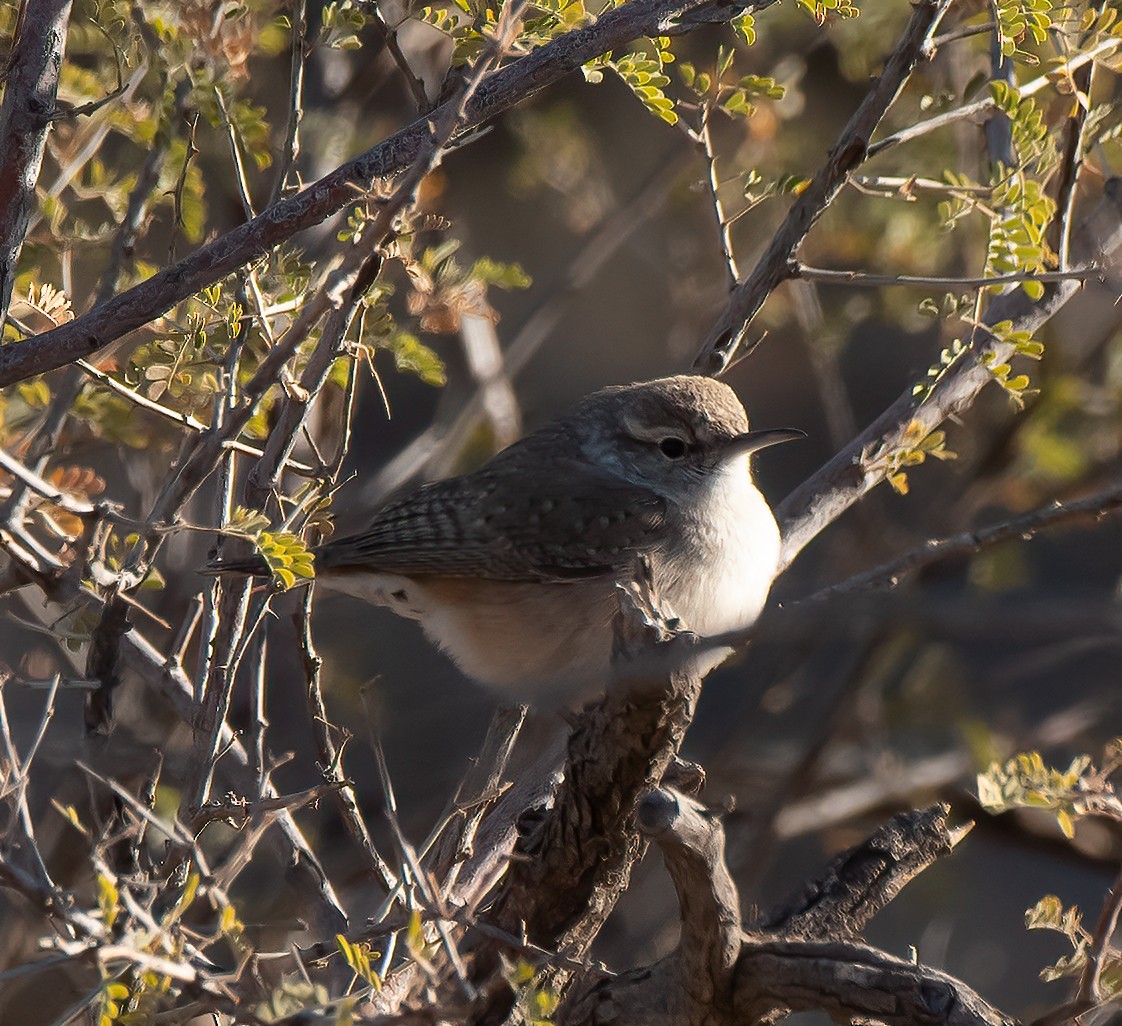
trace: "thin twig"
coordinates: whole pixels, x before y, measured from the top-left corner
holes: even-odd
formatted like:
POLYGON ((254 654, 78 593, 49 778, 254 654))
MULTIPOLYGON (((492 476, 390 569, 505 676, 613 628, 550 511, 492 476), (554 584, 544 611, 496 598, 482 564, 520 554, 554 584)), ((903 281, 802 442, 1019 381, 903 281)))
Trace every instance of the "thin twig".
POLYGON ((31 764, 45 735, 48 724, 53 717, 59 682, 57 675, 49 692, 35 737, 26 756, 21 759, 16 751, 12 735, 3 692, 4 681, 0 681, 0 741, 3 745, 10 781, 5 781, 5 789, 10 795, 9 800, 15 811, 15 821, 19 826, 18 847, 27 854, 36 885, 45 894, 57 897, 58 889, 47 869, 35 835, 34 825, 27 798, 31 764))
MULTIPOLYGON (((987 97, 914 124, 881 139, 869 146, 866 157, 871 158, 888 149, 913 140, 961 121, 980 121, 997 108, 992 98, 987 97)), ((1021 98, 1031 97, 1064 76, 1113 52, 1122 44, 1122 37, 1107 37, 1090 49, 1079 53, 1063 66, 1054 69, 1017 88, 1021 98)))
POLYGON ((1117 929, 1122 911, 1122 872, 1121 871, 1108 890, 1086 954, 1086 961, 1077 992, 1075 1001, 1087 1003, 1087 1007, 1094 1007, 1106 1000, 1101 985, 1102 974, 1111 952, 1111 941, 1117 929))
POLYGON ((723 204, 720 197, 720 185, 717 170, 717 160, 712 141, 711 126, 712 104, 706 103, 702 106, 699 130, 697 134, 697 141, 705 157, 707 170, 706 181, 712 208, 715 216, 722 258, 727 273, 729 291, 735 289, 740 279, 740 273, 732 245, 731 230, 731 222, 726 216, 723 204))
POLYGON ((953 0, 919 0, 894 51, 828 155, 827 160, 793 204, 783 222, 749 276, 737 286, 703 343, 693 363, 695 370, 713 376, 721 374, 740 354, 749 324, 772 291, 792 274, 794 256, 815 223, 842 187, 850 173, 865 160, 870 151, 869 140, 918 63, 929 58, 929 43, 953 0))
POLYGON ((895 176, 851 175, 847 182, 860 191, 873 195, 882 194, 912 200, 915 192, 932 192, 948 195, 974 203, 977 197, 991 195, 994 187, 987 185, 953 185, 947 182, 918 176, 895 176))
MULTIPOLYGON (((1056 198, 1058 216, 1053 225, 1054 248, 1057 252, 1060 270, 1068 269, 1070 258, 1071 233, 1074 225, 1073 218, 1079 183, 1084 164, 1085 137, 1096 68, 1093 62, 1070 74, 1076 110, 1065 126, 1066 141, 1059 171, 1056 198)), ((1106 8, 1106 0, 1093 7, 1097 20, 1106 8)), ((1084 38, 1081 45, 1090 41, 1084 38)))
POLYGON ((1052 272, 1023 272, 1001 275, 964 277, 940 276, 892 275, 811 267, 800 263, 795 266, 791 276, 825 284, 871 287, 902 285, 952 289, 997 286, 1033 281, 1044 283, 1070 280, 1083 281, 1102 276, 1102 270, 1094 265, 1052 272))
POLYGON ((268 776, 266 737, 268 730, 268 722, 266 706, 266 670, 268 650, 268 639, 265 630, 254 633, 253 650, 250 658, 251 676, 251 689, 249 745, 257 786, 254 796, 257 803, 261 802, 268 776))
MULTIPOLYGON (((185 112, 183 116, 187 129, 185 136, 186 145, 183 159, 175 185, 172 191, 173 205, 173 218, 174 230, 169 241, 168 250, 168 261, 174 260, 179 233, 184 226, 183 205, 183 197, 186 187, 191 163, 200 152, 195 141, 197 128, 200 115, 198 111, 185 112)), ((91 349, 74 354, 77 356, 88 356, 95 350, 91 349)))
MULTIPOLYGON (((363 189, 375 178, 388 178, 412 166, 430 142, 430 120, 422 118, 288 199, 277 203, 259 215, 86 314, 55 329, 24 340, 20 345, 0 348, 0 387, 87 356, 231 273, 250 260, 354 202, 356 185, 363 189)), ((484 123, 528 96, 574 71, 591 59, 639 37, 687 32, 702 23, 726 20, 739 12, 767 5, 768 0, 754 0, 745 8, 717 4, 715 0, 635 0, 607 11, 591 25, 566 33, 492 73, 467 103, 457 131, 462 134, 484 123)), ((440 110, 454 109, 458 101, 448 101, 440 110)))
POLYGON ((499 708, 492 719, 475 765, 458 787, 454 804, 460 810, 471 809, 460 828, 445 835, 440 847, 434 854, 432 861, 435 875, 443 880, 443 891, 447 896, 454 888, 466 857, 470 852, 476 832, 483 817, 494 798, 528 711, 525 706, 499 708))
POLYGON ((0 447, 0 467, 7 473, 16 478, 28 488, 59 508, 77 517, 84 518, 98 514, 98 507, 89 502, 63 492, 46 481, 0 447))
POLYGON ((250 191, 247 175, 236 128, 231 120, 221 88, 216 84, 213 90, 219 112, 227 135, 238 193, 246 220, 252 220, 256 215, 250 191))
POLYGON ((289 175, 293 170, 300 153, 299 130, 303 115, 303 90, 307 48, 307 0, 292 0, 290 20, 291 53, 289 79, 289 101, 285 137, 268 205, 273 205, 282 198, 287 187, 289 175))
POLYGON ((987 22, 976 25, 970 26, 963 26, 933 38, 930 45, 933 51, 937 51, 948 44, 962 39, 991 32, 994 27, 994 22, 987 22))
POLYGON ((255 798, 251 800, 210 802, 201 808, 192 820, 191 826, 196 831, 206 824, 220 820, 227 821, 237 827, 246 824, 252 816, 277 812, 283 810, 294 811, 317 803, 328 794, 347 784, 343 782, 325 782, 297 793, 255 798))
MULTIPOLYGON (((82 372, 138 407, 182 426, 196 433, 202 433, 211 429, 193 416, 181 413, 149 399, 83 360, 78 360, 75 364, 82 372)), ((237 439, 228 439, 223 442, 224 448, 260 459, 264 451, 259 447, 237 439)), ((319 472, 315 467, 290 459, 286 465, 288 469, 303 476, 314 476, 319 472)))
POLYGON ((952 536, 927 541, 923 545, 876 567, 821 590, 796 605, 821 602, 868 589, 897 585, 901 580, 932 564, 963 555, 1012 539, 1028 540, 1041 531, 1073 521, 1091 519, 1095 522, 1122 509, 1122 486, 1117 486, 1082 499, 1065 502, 1057 502, 982 528, 961 532, 952 536))
POLYGON ((309 706, 310 720, 317 748, 319 768, 326 782, 335 786, 332 794, 344 825, 362 852, 369 872, 391 893, 397 883, 396 875, 375 846, 358 803, 353 786, 346 778, 342 765, 342 752, 334 743, 320 684, 321 660, 315 648, 311 627, 313 589, 305 589, 302 601, 294 614, 294 623, 300 643, 301 658, 304 664, 306 695, 309 706))
POLYGON ((386 797, 384 815, 392 830, 403 860, 432 917, 431 923, 444 949, 461 989, 468 1000, 474 1000, 477 992, 468 977, 467 969, 447 925, 453 918, 449 911, 445 909, 435 882, 422 865, 416 851, 406 838, 397 815, 397 805, 393 787, 380 739, 372 724, 370 742, 375 754, 375 760, 383 790, 386 797))
POLYGON ((424 115, 433 108, 429 99, 423 82, 413 69, 401 48, 397 35, 397 27, 391 27, 386 20, 380 3, 372 3, 370 7, 382 31, 386 47, 395 63, 405 79, 416 105, 419 114, 424 115))

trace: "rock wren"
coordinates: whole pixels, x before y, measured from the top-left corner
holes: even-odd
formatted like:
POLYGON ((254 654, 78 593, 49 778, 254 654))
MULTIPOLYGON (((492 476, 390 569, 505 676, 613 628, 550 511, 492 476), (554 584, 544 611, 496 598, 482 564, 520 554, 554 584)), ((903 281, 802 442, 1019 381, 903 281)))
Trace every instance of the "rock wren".
POLYGON ((510 446, 472 473, 428 484, 382 508, 363 532, 328 542, 315 552, 317 581, 420 621, 427 635, 469 675, 510 699, 552 704, 584 696, 608 683, 617 582, 635 578, 641 555, 647 559, 656 593, 689 630, 706 637, 750 626, 761 611, 779 563, 780 536, 772 511, 752 480, 749 457, 758 449, 803 436, 787 429, 751 432, 743 405, 729 386, 705 377, 679 376, 596 391, 557 420, 510 446))

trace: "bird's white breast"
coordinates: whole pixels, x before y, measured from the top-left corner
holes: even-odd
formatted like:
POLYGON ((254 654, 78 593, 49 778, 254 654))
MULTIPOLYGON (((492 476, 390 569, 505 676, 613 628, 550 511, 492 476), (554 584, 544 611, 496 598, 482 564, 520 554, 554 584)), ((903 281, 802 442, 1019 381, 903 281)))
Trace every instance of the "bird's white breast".
POLYGON ((668 559, 666 580, 656 582, 670 607, 690 630, 705 637, 749 627, 761 613, 780 560, 780 536, 776 521, 764 497, 754 485, 748 468, 748 456, 730 462, 713 478, 692 516, 692 530, 684 530, 677 546, 668 559))

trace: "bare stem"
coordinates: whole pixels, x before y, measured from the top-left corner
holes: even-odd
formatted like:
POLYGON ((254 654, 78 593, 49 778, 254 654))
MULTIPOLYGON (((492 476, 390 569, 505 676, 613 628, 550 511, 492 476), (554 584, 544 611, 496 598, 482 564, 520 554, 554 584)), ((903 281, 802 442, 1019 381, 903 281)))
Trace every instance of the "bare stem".
POLYGON ((827 157, 826 162, 794 203, 764 253, 747 278, 737 286, 704 341, 693 363, 695 370, 713 376, 721 374, 741 354, 748 325, 776 286, 792 276, 795 255, 808 233, 846 181, 848 175, 865 160, 870 150, 869 140, 918 63, 929 58, 929 43, 953 0, 919 0, 897 46, 827 157))

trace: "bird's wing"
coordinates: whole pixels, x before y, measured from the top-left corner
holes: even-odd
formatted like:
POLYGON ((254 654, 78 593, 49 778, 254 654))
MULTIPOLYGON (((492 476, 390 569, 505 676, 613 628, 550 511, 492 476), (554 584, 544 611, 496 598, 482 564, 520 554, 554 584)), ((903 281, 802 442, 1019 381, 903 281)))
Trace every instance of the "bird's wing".
POLYGON ((555 461, 547 474, 538 474, 514 487, 501 466, 489 465, 472 474, 431 484, 383 508, 364 532, 329 542, 317 552, 317 564, 324 570, 373 570, 408 575, 433 575, 509 581, 566 581, 613 575, 633 564, 637 554, 656 546, 666 535, 666 502, 653 492, 599 471, 586 462, 568 458, 555 461))

